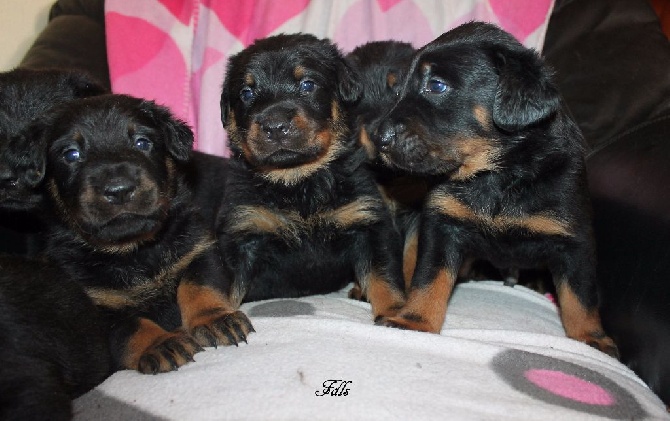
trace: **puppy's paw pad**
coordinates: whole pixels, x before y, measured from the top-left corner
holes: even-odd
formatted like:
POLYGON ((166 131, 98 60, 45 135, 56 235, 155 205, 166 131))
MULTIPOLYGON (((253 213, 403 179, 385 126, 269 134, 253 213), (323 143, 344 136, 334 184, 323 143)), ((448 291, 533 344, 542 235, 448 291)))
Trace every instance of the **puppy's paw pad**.
POLYGON ((406 329, 403 323, 400 321, 395 317, 394 317, 379 316, 375 318, 375 325, 390 327, 402 329, 406 329))
POLYGON ((439 333, 439 329, 436 329, 429 323, 420 316, 413 314, 408 314, 402 315, 390 317, 376 317, 375 323, 378 325, 400 329, 407 330, 421 331, 426 332, 439 333))
POLYGON ((140 357, 137 364, 137 370, 142 373, 147 374, 154 374, 176 370, 179 367, 193 360, 193 356, 198 352, 204 350, 192 337, 185 332, 178 331, 165 336, 153 344, 145 350, 140 357))
POLYGON ((375 323, 379 324, 378 321, 384 319, 392 319, 397 317, 399 313, 402 309, 404 305, 404 302, 399 302, 389 305, 388 307, 382 310, 378 310, 378 314, 375 315, 375 323))
POLYGON ((361 286, 355 285, 354 285, 348 293, 348 298, 361 301, 368 301, 367 298, 360 287, 361 286))
POLYGON ((255 331, 248 317, 241 311, 228 312, 220 311, 211 313, 205 321, 193 327, 191 333, 198 343, 203 346, 232 345, 238 345, 239 342, 246 342, 247 337, 250 333, 255 331))
POLYGON ((594 348, 618 360, 620 359, 620 356, 618 348, 612 339, 607 336, 602 337, 593 337, 584 341, 589 345, 594 348))

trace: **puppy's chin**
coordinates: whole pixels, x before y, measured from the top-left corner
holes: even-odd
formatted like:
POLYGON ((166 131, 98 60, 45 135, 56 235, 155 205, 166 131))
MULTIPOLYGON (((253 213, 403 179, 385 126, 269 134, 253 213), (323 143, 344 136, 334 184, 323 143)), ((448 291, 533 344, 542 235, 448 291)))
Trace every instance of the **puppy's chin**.
POLYGON ((0 190, 0 210, 17 211, 30 211, 39 208, 43 200, 43 195, 40 193, 31 193, 17 194, 10 192, 4 192, 0 190))
POLYGON ((427 154, 423 155, 414 155, 398 153, 392 150, 382 150, 378 156, 379 160, 385 165, 391 168, 403 171, 408 173, 425 176, 446 176, 456 172, 461 164, 455 160, 437 159, 427 154))
POLYGON ((298 167, 311 162, 318 158, 321 154, 319 148, 311 148, 307 150, 298 151, 281 148, 257 160, 258 167, 269 169, 285 169, 298 167))
POLYGON ((157 215, 148 217, 135 215, 121 215, 101 225, 80 225, 80 234, 89 244, 95 248, 117 253, 127 251, 133 249, 138 245, 142 243, 153 239, 163 226, 163 219, 157 215))

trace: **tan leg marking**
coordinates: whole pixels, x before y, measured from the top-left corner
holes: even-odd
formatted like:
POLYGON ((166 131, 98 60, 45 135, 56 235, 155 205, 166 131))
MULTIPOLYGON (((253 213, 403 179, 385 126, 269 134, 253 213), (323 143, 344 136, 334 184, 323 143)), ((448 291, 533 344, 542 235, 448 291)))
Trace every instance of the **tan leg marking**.
POLYGON ((562 323, 568 337, 585 343, 615 358, 618 358, 618 351, 616 346, 612 339, 605 333, 601 323, 599 312, 597 308, 591 309, 586 309, 565 280, 560 283, 558 290, 558 299, 560 307, 560 314, 562 323))
POLYGON ((390 317, 396 314, 403 306, 405 302, 405 298, 403 292, 396 289, 374 271, 370 274, 365 292, 364 292, 371 304, 374 318, 383 317, 390 317))
POLYGON ((436 333, 440 333, 445 318, 448 301, 453 289, 455 278, 453 271, 444 268, 439 271, 432 283, 424 288, 419 289, 415 288, 410 291, 406 304, 396 316, 384 319, 379 322, 383 325, 405 329, 436 333))
POLYGON ((412 278, 415 271, 417 261, 419 236, 417 231, 412 231, 405 240, 403 255, 403 274, 405 286, 405 291, 409 292, 412 278))

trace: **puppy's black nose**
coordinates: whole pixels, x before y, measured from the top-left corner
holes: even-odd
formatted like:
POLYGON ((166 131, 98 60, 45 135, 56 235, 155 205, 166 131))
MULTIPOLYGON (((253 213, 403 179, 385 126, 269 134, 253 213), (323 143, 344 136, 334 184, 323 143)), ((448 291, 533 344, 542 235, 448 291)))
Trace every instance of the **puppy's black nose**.
POLYGON ((280 117, 272 116, 268 116, 259 120, 258 123, 261 129, 266 135, 269 140, 277 141, 288 135, 290 123, 285 119, 280 117))
POLYGON ((110 181, 104 188, 103 195, 108 202, 112 204, 124 204, 131 200, 136 189, 136 184, 131 180, 124 178, 118 178, 110 181))
POLYGON ((15 188, 18 184, 18 179, 14 171, 10 169, 0 165, 0 188, 15 188))
POLYGON ((384 121, 380 126, 375 135, 374 139, 378 146, 383 147, 389 146, 397 141, 398 135, 402 130, 401 125, 392 123, 394 122, 384 121))

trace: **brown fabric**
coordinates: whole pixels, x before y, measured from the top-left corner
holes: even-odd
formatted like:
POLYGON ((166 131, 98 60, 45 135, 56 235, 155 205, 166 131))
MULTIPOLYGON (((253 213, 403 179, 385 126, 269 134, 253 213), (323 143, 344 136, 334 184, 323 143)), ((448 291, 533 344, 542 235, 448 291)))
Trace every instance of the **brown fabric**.
POLYGON ((87 71, 105 87, 110 88, 109 74, 106 51, 104 20, 104 0, 61 0, 53 4, 50 15, 50 21, 21 61, 20 66, 30 68, 61 68, 78 69, 87 71))
POLYGON ((65 15, 82 15, 90 18, 101 25, 104 25, 104 0, 58 0, 53 5, 50 12, 50 20, 58 16, 65 15))
POLYGON ((670 0, 650 0, 653 8, 658 16, 661 24, 662 29, 665 35, 670 38, 670 0))
POLYGON ((563 95, 589 144, 597 149, 615 136, 640 124, 668 113, 670 109, 670 52, 667 39, 662 31, 657 17, 647 0, 558 0, 550 20, 543 53, 548 61, 557 71, 557 80, 563 95))

